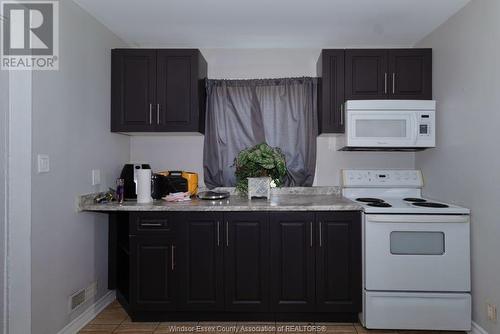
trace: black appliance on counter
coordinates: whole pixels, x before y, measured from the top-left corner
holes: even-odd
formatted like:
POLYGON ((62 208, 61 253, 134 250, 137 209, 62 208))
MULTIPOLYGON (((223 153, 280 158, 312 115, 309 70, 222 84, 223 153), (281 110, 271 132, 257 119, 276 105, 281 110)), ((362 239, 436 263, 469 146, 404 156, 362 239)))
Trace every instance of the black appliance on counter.
POLYGON ((125 164, 121 172, 120 178, 124 180, 124 199, 136 199, 137 197, 136 189, 137 179, 136 171, 142 169, 151 169, 150 164, 125 164))
MULTIPOLYGON (((188 183, 187 179, 181 176, 182 172, 180 171, 170 171, 167 176, 159 174, 152 174, 151 181, 151 194, 152 198, 157 200, 171 193, 180 192, 188 192, 188 183)), ((136 171, 142 169, 151 169, 150 164, 125 164, 121 173, 120 178, 124 179, 124 198, 127 200, 133 200, 137 198, 136 189, 137 180, 136 171)))
POLYGON ((186 178, 182 177, 182 171, 170 171, 168 176, 166 176, 166 181, 167 187, 166 185, 167 194, 179 192, 187 192, 188 190, 188 182, 186 178))

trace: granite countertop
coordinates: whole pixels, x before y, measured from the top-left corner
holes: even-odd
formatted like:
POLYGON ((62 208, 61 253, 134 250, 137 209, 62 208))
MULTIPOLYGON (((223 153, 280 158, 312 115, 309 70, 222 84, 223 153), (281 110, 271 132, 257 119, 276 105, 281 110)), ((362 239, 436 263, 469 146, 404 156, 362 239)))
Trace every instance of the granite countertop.
POLYGON ((229 198, 217 201, 194 199, 184 202, 167 202, 163 200, 159 200, 148 204, 140 204, 135 201, 125 201, 122 205, 115 202, 100 204, 93 203, 94 194, 80 196, 78 206, 79 211, 95 211, 99 212, 120 211, 357 211, 362 210, 362 206, 340 195, 340 191, 338 187, 294 187, 288 188, 272 189, 271 200, 259 199, 255 199, 249 200, 248 198, 235 194, 233 189, 219 188, 222 190, 229 190, 231 194, 229 198))

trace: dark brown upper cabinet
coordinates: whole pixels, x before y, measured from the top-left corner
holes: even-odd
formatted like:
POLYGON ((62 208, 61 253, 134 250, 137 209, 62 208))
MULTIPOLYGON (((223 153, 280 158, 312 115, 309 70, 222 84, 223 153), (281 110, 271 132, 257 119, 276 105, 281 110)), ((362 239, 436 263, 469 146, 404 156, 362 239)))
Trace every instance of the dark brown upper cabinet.
POLYGON ((389 93, 392 99, 432 99, 432 49, 400 49, 398 50, 390 50, 388 53, 389 76, 388 81, 390 82, 389 93))
POLYGON ((432 99, 432 49, 343 49, 341 50, 323 50, 317 62, 317 74, 320 79, 320 87, 318 95, 318 109, 319 133, 343 133, 345 128, 345 113, 343 105, 346 100, 387 99, 432 99))
POLYGON ((346 75, 345 86, 345 100, 360 99, 432 99, 432 49, 387 49, 383 50, 361 49, 346 50, 345 71, 346 75))
POLYGON ((342 111, 344 99, 344 50, 323 50, 317 64, 317 74, 320 79, 320 87, 318 91, 318 109, 319 133, 335 133, 344 131, 344 115, 342 111))
POLYGON ((346 50, 346 61, 345 72, 346 76, 345 83, 345 100, 358 99, 378 99, 387 98, 388 88, 387 57, 387 50, 360 50, 346 50))
POLYGON ((205 80, 207 76, 207 63, 198 49, 113 49, 112 54, 112 73, 111 132, 204 132, 205 94, 205 80))

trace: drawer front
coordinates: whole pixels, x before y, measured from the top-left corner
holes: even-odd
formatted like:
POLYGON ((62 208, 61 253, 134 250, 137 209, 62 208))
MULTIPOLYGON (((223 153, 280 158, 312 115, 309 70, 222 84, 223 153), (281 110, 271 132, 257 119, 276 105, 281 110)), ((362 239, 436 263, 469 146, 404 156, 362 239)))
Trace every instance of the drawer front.
POLYGON ((130 230, 130 234, 148 234, 169 233, 173 233, 174 223, 174 214, 170 213, 161 213, 147 212, 141 213, 139 212, 135 213, 135 212, 130 214, 129 226, 130 230))

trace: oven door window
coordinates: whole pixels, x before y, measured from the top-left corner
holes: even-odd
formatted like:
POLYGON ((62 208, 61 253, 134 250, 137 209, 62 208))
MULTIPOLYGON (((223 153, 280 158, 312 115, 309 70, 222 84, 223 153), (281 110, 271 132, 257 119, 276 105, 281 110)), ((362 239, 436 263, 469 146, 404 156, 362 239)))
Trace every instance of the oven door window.
POLYGON ((390 252, 394 255, 443 255, 445 252, 445 236, 443 232, 430 232, 408 231, 394 231, 390 233, 390 252))

